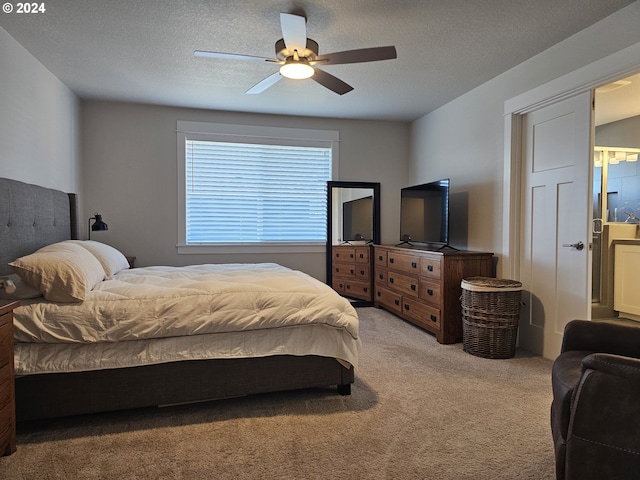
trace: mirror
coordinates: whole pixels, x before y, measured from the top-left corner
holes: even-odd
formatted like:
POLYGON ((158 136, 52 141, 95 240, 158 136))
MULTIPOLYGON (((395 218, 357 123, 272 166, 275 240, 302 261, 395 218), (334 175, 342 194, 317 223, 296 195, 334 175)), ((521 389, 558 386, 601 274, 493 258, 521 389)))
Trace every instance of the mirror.
MULTIPOLYGON (((333 286, 332 250, 334 246, 346 245, 363 246, 380 243, 380 183, 330 181, 327 185, 327 216, 326 281, 328 285, 333 286)), ((354 306, 371 305, 372 301, 354 301, 354 306)))

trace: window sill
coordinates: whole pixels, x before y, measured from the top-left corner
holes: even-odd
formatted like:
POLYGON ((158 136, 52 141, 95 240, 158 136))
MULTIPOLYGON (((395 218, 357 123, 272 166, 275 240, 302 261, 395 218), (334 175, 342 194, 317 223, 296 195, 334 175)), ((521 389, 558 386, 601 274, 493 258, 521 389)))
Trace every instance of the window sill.
POLYGON ((176 245, 178 255, 187 254, 243 254, 256 253, 260 254, 271 253, 324 253, 326 250, 326 243, 281 243, 263 244, 206 244, 176 245))

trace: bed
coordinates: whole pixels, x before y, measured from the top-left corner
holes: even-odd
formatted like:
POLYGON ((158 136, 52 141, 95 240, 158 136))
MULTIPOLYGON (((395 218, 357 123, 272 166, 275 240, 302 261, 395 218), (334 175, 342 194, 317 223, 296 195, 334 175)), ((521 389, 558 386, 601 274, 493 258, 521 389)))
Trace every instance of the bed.
POLYGON ((0 277, 18 280, 21 306, 14 310, 16 413, 19 421, 143 407, 186 403, 285 390, 337 386, 338 394, 349 395, 360 348, 357 314, 350 304, 327 286, 305 274, 274 264, 233 264, 174 267, 159 266, 129 269, 123 254, 105 244, 78 240, 75 195, 0 177, 0 277))

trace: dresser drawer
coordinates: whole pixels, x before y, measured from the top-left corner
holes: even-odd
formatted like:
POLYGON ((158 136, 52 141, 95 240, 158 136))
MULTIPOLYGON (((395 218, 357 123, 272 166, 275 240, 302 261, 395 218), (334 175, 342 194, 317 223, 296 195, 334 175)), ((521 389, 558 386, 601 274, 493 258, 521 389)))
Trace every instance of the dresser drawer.
POLYGON ((364 263, 368 264, 370 260, 370 250, 367 246, 367 248, 356 247, 355 252, 355 259, 356 263, 364 263))
POLYGON ((11 402, 1 407, 0 408, 0 446, 3 448, 0 448, 0 454, 2 453, 5 447, 9 442, 12 436, 14 429, 14 406, 13 402, 11 402))
POLYGON ((9 368, 7 367, 5 371, 0 373, 1 377, 0 378, 0 410, 9 403, 11 402, 12 398, 12 393, 13 387, 12 382, 14 381, 9 368))
POLYGON ((361 281, 369 281, 371 277, 370 272, 370 266, 367 264, 356 264, 355 269, 355 278, 361 281))
POLYGON ((401 294, 409 295, 417 298, 419 294, 419 284, 418 277, 400 274, 389 270, 388 275, 387 286, 392 289, 398 290, 401 294))
POLYGON ((411 298, 403 297, 402 302, 402 313, 411 320, 430 329, 435 329, 440 330, 440 310, 431 307, 411 298))
POLYGON ((344 291, 346 296, 352 296, 363 299, 371 300, 371 286, 369 282, 362 282, 347 280, 345 283, 344 291))
POLYGON ((441 275, 441 258, 439 257, 425 256, 420 259, 420 271, 421 275, 427 277, 436 279, 440 279, 441 275))
POLYGON ((336 277, 334 276, 332 279, 332 289, 341 294, 344 294, 345 290, 345 286, 348 279, 336 277))
POLYGON ((376 286, 375 293, 375 298, 374 298, 376 305, 382 305, 389 309, 389 310, 397 313, 401 313, 401 295, 381 287, 376 286))
POLYGON ((350 277, 354 276, 356 271, 354 264, 348 264, 334 263, 333 268, 333 275, 336 276, 346 277, 350 277))
POLYGON ((427 280, 421 278, 419 288, 419 298, 437 307, 441 307, 442 301, 441 288, 439 283, 427 280))
POLYGON ((407 273, 415 272, 417 275, 420 267, 419 258, 415 256, 392 252, 389 252, 388 257, 388 267, 391 268, 400 270, 407 273))
POLYGON ((388 266, 387 263, 387 258, 388 254, 387 250, 375 249, 374 258, 374 263, 376 268, 380 267, 384 268, 388 266))
POLYGON ((7 322, 0 322, 0 370, 4 367, 8 365, 12 360, 11 352, 13 351, 13 343, 11 323, 7 322))
POLYGON ((334 247, 332 252, 333 262, 344 263, 354 263, 356 256, 356 249, 353 247, 334 247))

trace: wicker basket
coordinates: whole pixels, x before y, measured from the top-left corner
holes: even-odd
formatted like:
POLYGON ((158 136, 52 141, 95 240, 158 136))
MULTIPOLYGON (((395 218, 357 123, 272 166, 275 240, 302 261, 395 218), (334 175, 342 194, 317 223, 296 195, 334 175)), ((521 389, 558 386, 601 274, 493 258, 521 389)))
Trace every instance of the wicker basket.
POLYGON ((461 281, 462 293, 461 299, 463 326, 463 346, 465 351, 473 355, 488 358, 512 358, 515 354, 516 341, 519 321, 521 283, 517 281, 484 277, 472 277, 461 281))

